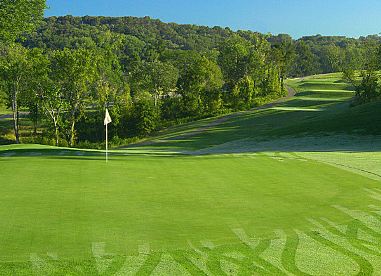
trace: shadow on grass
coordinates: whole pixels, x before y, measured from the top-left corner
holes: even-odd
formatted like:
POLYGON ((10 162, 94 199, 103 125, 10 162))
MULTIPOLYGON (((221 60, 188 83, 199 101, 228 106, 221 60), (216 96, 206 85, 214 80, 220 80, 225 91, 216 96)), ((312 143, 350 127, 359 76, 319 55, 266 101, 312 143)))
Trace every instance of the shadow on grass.
POLYGON ((307 96, 308 97, 312 97, 317 98, 321 97, 322 98, 332 98, 332 102, 333 101, 338 98, 351 98, 354 94, 354 92, 350 91, 314 91, 309 90, 305 91, 297 93, 296 97, 298 98, 307 96))
POLYGON ((333 83, 328 81, 326 82, 322 82, 310 80, 306 80, 308 81, 302 81, 300 85, 299 83, 299 87, 307 90, 308 89, 319 89, 323 90, 328 88, 331 89, 349 90, 353 89, 353 86, 347 83, 333 83))
MULTIPOLYGON (((63 149, 59 148, 55 149, 37 149, 29 148, 19 149, 15 148, 6 150, 1 150, 0 146, 0 160, 5 161, 7 160, 7 157, 25 157, 42 158, 51 159, 74 160, 105 160, 105 153, 101 151, 91 151, 76 149, 63 149)), ((178 157, 182 155, 178 153, 159 152, 161 151, 151 152, 142 150, 142 152, 125 152, 121 151, 117 152, 109 152, 108 157, 114 161, 124 161, 123 157, 140 156, 165 157, 178 157)))
POLYGON ((344 135, 338 135, 337 134, 330 136, 307 136, 293 137, 275 138, 267 140, 263 140, 245 139, 233 141, 218 145, 194 151, 189 151, 189 154, 197 155, 210 154, 223 154, 246 153, 271 152, 350 152, 354 153, 359 152, 381 152, 381 136, 361 136, 342 134, 344 135))

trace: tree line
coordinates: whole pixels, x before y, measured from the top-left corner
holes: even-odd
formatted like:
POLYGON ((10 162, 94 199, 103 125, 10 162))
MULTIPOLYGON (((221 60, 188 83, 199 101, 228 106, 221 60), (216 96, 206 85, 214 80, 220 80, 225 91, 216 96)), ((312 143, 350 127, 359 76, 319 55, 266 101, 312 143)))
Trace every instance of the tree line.
MULTIPOLYGON (((37 137, 39 126, 44 125, 43 135, 52 137, 54 144, 74 146, 78 141, 103 142, 103 127, 101 123, 105 108, 108 108, 113 119, 112 136, 121 138, 132 137, 142 137, 163 126, 175 123, 217 114, 231 110, 237 110, 249 108, 263 101, 283 95, 284 89, 280 66, 274 51, 264 35, 249 32, 240 34, 234 34, 219 42, 216 48, 204 52, 166 47, 164 40, 153 40, 149 43, 141 40, 135 36, 114 32, 107 28, 100 27, 94 32, 89 32, 87 36, 62 35, 68 40, 59 47, 50 47, 31 45, 30 35, 25 35, 15 42, 11 40, 1 43, 0 75, 7 102, 13 112, 15 141, 20 142, 19 120, 20 116, 20 108, 27 109, 37 137)), ((70 26, 66 26, 65 30, 70 30, 70 26)))
POLYGON ((295 40, 286 34, 273 35, 269 34, 264 35, 256 32, 246 31, 232 31, 229 27, 224 28, 217 26, 211 27, 192 25, 184 25, 173 23, 164 23, 159 20, 148 17, 139 18, 135 17, 118 17, 86 16, 82 17, 64 16, 46 18, 39 26, 38 30, 27 35, 23 44, 29 48, 41 48, 56 49, 86 47, 94 44, 94 38, 103 31, 108 30, 114 33, 126 35, 129 41, 127 52, 144 48, 146 57, 157 52, 159 53, 166 49, 191 50, 211 56, 215 56, 220 44, 233 36, 238 35, 250 41, 248 36, 255 35, 264 36, 283 63, 287 77, 297 77, 341 71, 343 67, 349 62, 353 63, 358 70, 365 67, 364 60, 368 55, 368 47, 381 43, 381 37, 377 35, 371 35, 357 39, 340 36, 323 36, 319 35, 303 37, 295 40))
POLYGON ((42 18, 45 1, 26 1, 22 7, 30 6, 19 13, 24 15, 13 23, 5 18, 14 18, 15 2, 8 0, 3 3, 4 7, 0 23, 0 68, 1 90, 8 105, 13 111, 13 125, 16 142, 20 142, 19 119, 21 110, 28 110, 29 117, 33 123, 35 138, 48 137, 48 144, 73 146, 82 141, 96 142, 103 141, 103 124, 104 108, 108 108, 113 119, 111 134, 115 141, 125 138, 143 137, 158 129, 169 125, 236 110, 247 109, 285 94, 284 80, 289 77, 332 72, 344 70, 349 80, 356 70, 368 70, 368 50, 379 47, 380 41, 378 36, 355 39, 340 37, 306 37, 295 41, 288 35, 273 36, 249 31, 233 31, 228 28, 188 25, 168 24, 147 17, 143 18, 75 17, 70 16, 42 18))

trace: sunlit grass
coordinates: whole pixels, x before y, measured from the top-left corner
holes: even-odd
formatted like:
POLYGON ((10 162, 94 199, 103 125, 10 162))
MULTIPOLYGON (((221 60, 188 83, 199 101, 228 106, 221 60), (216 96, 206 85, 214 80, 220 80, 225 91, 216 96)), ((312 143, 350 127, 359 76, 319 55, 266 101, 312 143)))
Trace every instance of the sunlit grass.
POLYGON ((35 145, 13 145, 0 147, 0 179, 4 180, 0 186, 0 261, 0 274, 73 275, 127 275, 131 274, 182 275, 235 275, 288 275, 292 274, 349 275, 370 275, 381 270, 381 186, 381 143, 380 102, 350 108, 353 90, 340 80, 340 74, 331 74, 288 81, 299 91, 296 97, 262 110, 254 110, 231 115, 227 119, 212 118, 167 129, 142 145, 110 150, 110 161, 106 164, 103 151, 60 148, 35 145))

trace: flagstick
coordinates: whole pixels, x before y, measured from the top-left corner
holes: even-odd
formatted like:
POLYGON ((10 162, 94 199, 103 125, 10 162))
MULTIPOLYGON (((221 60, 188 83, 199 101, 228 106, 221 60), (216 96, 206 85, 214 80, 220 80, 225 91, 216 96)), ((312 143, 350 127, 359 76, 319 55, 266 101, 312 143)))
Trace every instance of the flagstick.
POLYGON ((108 161, 108 124, 106 124, 106 164, 108 161))
POLYGON ((112 121, 107 108, 106 109, 104 122, 105 128, 106 126, 105 132, 106 130, 106 150, 105 154, 106 160, 106 164, 108 161, 108 124, 112 122, 112 121))

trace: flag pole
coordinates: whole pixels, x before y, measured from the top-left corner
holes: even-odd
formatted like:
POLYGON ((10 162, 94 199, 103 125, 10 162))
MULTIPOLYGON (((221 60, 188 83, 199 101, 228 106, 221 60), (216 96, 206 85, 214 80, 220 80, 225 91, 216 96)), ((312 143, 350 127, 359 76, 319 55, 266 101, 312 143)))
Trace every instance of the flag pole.
POLYGON ((106 107, 105 115, 105 119, 104 119, 106 142, 105 148, 106 148, 105 154, 106 164, 108 161, 108 124, 112 122, 112 121, 107 108, 106 107))
POLYGON ((105 153, 106 157, 106 164, 108 161, 108 124, 106 124, 106 155, 105 153))

